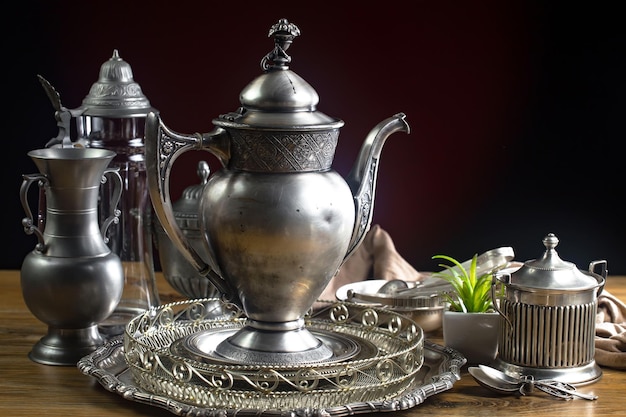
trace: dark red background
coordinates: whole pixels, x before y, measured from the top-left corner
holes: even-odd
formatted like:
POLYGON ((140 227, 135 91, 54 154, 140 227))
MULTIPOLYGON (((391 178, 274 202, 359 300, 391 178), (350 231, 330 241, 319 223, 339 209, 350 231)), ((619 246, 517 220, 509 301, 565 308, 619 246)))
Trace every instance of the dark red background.
MULTIPOLYGON (((442 253, 462 259, 498 246, 513 246, 520 261, 541 256, 543 235, 553 231, 561 240, 560 255, 585 270, 590 260, 608 259, 610 272, 626 274, 625 246, 626 224, 621 208, 624 195, 623 157, 626 32, 618 10, 605 6, 577 6, 570 2, 495 1, 396 1, 367 5, 363 2, 170 2, 160 1, 54 2, 42 1, 19 5, 17 13, 4 16, 4 137, 4 238, 10 248, 0 258, 0 267, 17 269, 26 253, 36 244, 33 236, 25 236, 19 223, 24 214, 17 196, 22 174, 36 171, 26 152, 43 146, 56 132, 53 110, 35 75, 40 73, 56 87, 66 108, 78 107, 114 48, 132 67, 136 80, 171 129, 186 133, 210 131, 212 118, 237 108, 239 91, 260 73, 259 60, 273 48, 266 32, 281 17, 298 25, 302 32, 291 47, 292 69, 310 83, 320 95, 319 111, 344 120, 334 166, 340 174, 347 174, 368 131, 380 121, 400 111, 406 113, 412 134, 397 133, 388 139, 382 155, 373 219, 391 234, 401 254, 421 271, 438 268, 430 256, 442 253)), ((208 153, 193 154, 180 158, 174 169, 174 201, 185 187, 197 181, 194 164, 208 153)))

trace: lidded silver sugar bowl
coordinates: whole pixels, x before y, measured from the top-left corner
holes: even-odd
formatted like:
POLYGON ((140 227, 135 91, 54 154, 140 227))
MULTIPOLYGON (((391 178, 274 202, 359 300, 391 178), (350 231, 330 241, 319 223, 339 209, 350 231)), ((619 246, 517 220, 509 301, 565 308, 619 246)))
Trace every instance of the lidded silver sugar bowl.
POLYGON ((313 87, 289 68, 291 57, 285 52, 300 33, 299 28, 284 18, 270 28, 269 36, 274 39, 274 49, 261 60, 262 73, 245 87, 240 95, 241 108, 212 120, 215 127, 210 133, 187 135, 168 129, 158 114, 148 114, 146 126, 146 144, 149 188, 156 215, 170 239, 200 274, 209 278, 225 297, 240 307, 247 317, 246 326, 211 350, 219 359, 239 363, 302 364, 332 360, 332 350, 305 327, 305 315, 341 266, 360 244, 371 224, 378 164, 383 145, 392 133, 409 130, 404 114, 400 113, 379 123, 367 136, 351 172, 346 180, 331 168, 342 122, 317 110, 319 98, 313 87), (171 166, 180 154, 192 149, 209 151, 221 161, 223 168, 211 174, 200 196, 198 219, 205 251, 202 256, 178 225, 169 194, 169 181, 171 166))
MULTIPOLYGON (((177 291, 188 298, 209 298, 218 296, 218 291, 208 278, 199 273, 171 241, 160 224, 155 222, 159 258, 164 277, 169 284, 177 291)), ((205 251, 198 221, 198 215, 200 199, 204 187, 210 174, 210 169, 207 161, 199 161, 197 171, 200 182, 189 186, 183 190, 181 197, 171 205, 178 226, 197 252, 206 259, 205 251)))
MULTIPOLYGON (((550 232, 543 240, 546 250, 540 259, 526 261, 521 268, 512 273, 494 273, 494 284, 501 283, 504 291, 496 307, 501 316, 498 355, 493 366, 514 377, 529 376, 537 380, 553 380, 578 385, 596 382, 603 373, 594 360, 595 348, 595 324, 598 296, 604 287, 607 274, 606 260, 594 261, 590 263, 588 272, 579 270, 573 263, 562 260, 555 249, 559 242, 556 236, 550 232)), ((496 298, 495 291, 491 294, 496 298)))

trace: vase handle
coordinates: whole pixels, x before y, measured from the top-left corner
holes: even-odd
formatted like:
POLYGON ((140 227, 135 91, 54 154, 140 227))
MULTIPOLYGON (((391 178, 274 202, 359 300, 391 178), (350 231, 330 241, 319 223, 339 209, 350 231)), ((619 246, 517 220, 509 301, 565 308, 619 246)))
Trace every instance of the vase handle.
POLYGON ((118 224, 121 212, 118 207, 122 192, 122 179, 118 167, 112 167, 106 169, 103 174, 101 182, 103 184, 108 181, 107 176, 110 176, 114 182, 114 188, 111 196, 109 216, 104 220, 101 226, 101 234, 106 245, 110 241, 106 234, 111 224, 118 224))
MULTIPOLYGON (((35 222, 27 197, 28 191, 33 183, 37 181, 40 189, 44 188, 49 181, 45 175, 41 174, 23 174, 23 181, 20 190, 20 200, 26 215, 22 220, 22 225, 24 228, 24 232, 28 235, 34 234, 37 236, 38 242, 35 247, 36 251, 43 253, 48 249, 44 241, 44 240, 42 231, 35 222)), ((40 198, 46 194, 40 193, 40 198)))

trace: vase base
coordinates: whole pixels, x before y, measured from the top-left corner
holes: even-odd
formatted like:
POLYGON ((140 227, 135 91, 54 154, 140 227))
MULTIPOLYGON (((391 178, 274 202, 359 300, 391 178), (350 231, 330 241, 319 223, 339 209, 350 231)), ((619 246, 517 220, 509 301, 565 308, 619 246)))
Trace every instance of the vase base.
POLYGON ((47 365, 70 366, 75 366, 81 358, 93 352, 104 343, 104 341, 98 330, 96 325, 82 329, 67 329, 49 328, 48 333, 35 344, 28 356, 32 361, 47 365))

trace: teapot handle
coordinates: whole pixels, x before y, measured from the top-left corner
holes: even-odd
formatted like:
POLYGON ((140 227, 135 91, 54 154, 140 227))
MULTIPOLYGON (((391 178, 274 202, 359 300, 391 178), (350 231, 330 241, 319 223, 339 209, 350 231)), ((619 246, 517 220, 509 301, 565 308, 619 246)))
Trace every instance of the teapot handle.
MULTIPOLYGON (((48 182, 48 178, 42 174, 23 174, 23 181, 20 190, 20 200, 26 215, 26 217, 22 219, 22 224, 24 231, 27 235, 35 234, 38 240, 35 251, 43 253, 48 249, 44 241, 42 230, 35 223, 31 209, 28 200, 28 191, 33 183, 37 181, 40 189, 44 188, 48 182)), ((46 194, 40 194, 40 197, 46 194)))
POLYGON ((114 182, 114 188, 111 197, 110 205, 111 211, 108 217, 103 222, 101 226, 101 234, 106 245, 110 241, 106 234, 111 224, 118 224, 121 212, 118 207, 122 192, 122 179, 118 167, 111 167, 113 168, 108 168, 104 171, 101 182, 103 184, 107 182, 107 176, 110 176, 114 182))
POLYGON ((214 260, 210 259, 211 265, 207 264, 193 247, 190 241, 184 234, 176 222, 170 195, 170 177, 172 165, 180 154, 190 150, 207 150, 217 156, 224 165, 226 161, 226 154, 217 154, 210 148, 210 142, 220 143, 225 141, 226 132, 218 128, 213 133, 205 134, 184 135, 173 131, 167 127, 156 113, 150 112, 147 116, 145 131, 146 140, 147 172, 148 187, 152 203, 157 217, 168 237, 187 260, 200 274, 207 277, 210 281, 223 295, 227 300, 236 302, 236 295, 229 283, 215 271, 219 270, 214 260))

